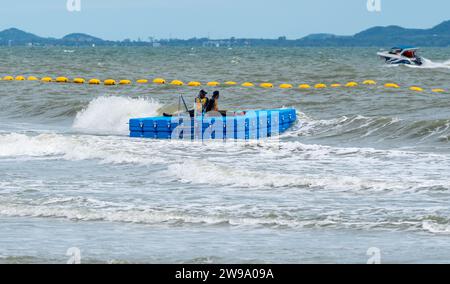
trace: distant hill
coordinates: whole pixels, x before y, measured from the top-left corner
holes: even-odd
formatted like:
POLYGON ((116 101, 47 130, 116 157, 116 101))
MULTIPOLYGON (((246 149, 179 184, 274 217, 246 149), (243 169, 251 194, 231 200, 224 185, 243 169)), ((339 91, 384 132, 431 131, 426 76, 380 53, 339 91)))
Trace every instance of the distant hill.
POLYGON ((15 28, 11 28, 0 32, 0 44, 4 44, 4 43, 8 44, 10 41, 13 42, 22 44, 32 42, 38 42, 46 39, 44 39, 33 34, 25 32, 15 28))
POLYGON ((363 46, 391 47, 398 44, 424 46, 450 47, 450 20, 442 23, 430 29, 410 29, 397 26, 377 27, 373 27, 358 33, 352 36, 342 36, 324 33, 318 34, 312 34, 300 39, 294 40, 289 40, 282 36, 277 39, 237 39, 237 38, 213 40, 206 38, 194 38, 186 40, 176 39, 169 39, 149 42, 141 41, 132 41, 128 39, 121 41, 108 41, 87 34, 77 33, 72 33, 60 39, 49 38, 45 38, 13 28, 0 32, 0 45, 20 46, 27 45, 39 46, 48 45, 77 46, 162 46, 205 46, 209 47, 218 46, 310 46, 316 47, 363 46))
POLYGON ((99 45, 111 45, 115 42, 108 41, 95 37, 85 34, 79 33, 75 33, 67 35, 60 39, 50 38, 44 38, 15 28, 11 28, 0 32, 0 46, 4 45, 17 46, 31 45, 36 46, 49 46, 53 45, 68 46, 80 46, 96 44, 99 45))
POLYGON ((450 35, 450 20, 444 22, 439 25, 435 26, 434 28, 430 29, 431 32, 440 35, 450 35))
POLYGON ((99 38, 91 36, 86 34, 78 33, 73 33, 63 37, 61 40, 65 42, 82 43, 96 43, 103 42, 103 40, 99 38))
POLYGON ((409 29, 398 26, 376 27, 370 28, 352 36, 331 36, 319 38, 313 38, 310 36, 305 37, 296 41, 297 45, 304 46, 381 46, 385 47, 400 44, 423 46, 441 46, 446 47, 450 46, 450 21, 446 21, 430 29, 409 29))

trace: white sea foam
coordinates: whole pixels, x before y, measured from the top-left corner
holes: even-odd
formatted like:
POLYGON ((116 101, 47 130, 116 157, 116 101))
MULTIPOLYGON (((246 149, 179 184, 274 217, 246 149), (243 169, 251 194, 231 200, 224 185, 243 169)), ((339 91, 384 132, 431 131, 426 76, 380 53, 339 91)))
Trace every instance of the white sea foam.
POLYGON ((68 136, 56 134, 42 134, 35 136, 15 133, 5 134, 0 135, 0 158, 17 157, 25 156, 32 157, 43 157, 76 161, 81 160, 99 160, 103 163, 110 163, 114 164, 125 163, 134 163, 145 164, 161 162, 162 160, 155 156, 142 154, 135 148, 133 152, 127 148, 130 143, 117 137, 100 137, 84 135, 68 136))
POLYGON ((155 100, 142 98, 136 99, 125 97, 100 97, 91 101, 85 109, 78 113, 73 124, 73 128, 79 131, 90 133, 103 134, 116 134, 129 135, 129 128, 128 123, 130 118, 155 116, 162 105, 155 100))
POLYGON ((448 60, 444 62, 434 62, 428 59, 424 58, 423 59, 423 65, 419 66, 411 65, 406 65, 409 67, 414 68, 433 69, 450 69, 450 60, 448 60))
POLYGON ((143 224, 180 226, 192 224, 239 226, 248 227, 282 227, 294 229, 305 228, 341 228, 367 230, 390 230, 394 227, 403 231, 424 231, 436 234, 450 234, 450 226, 446 224, 441 224, 425 219, 419 215, 413 218, 405 219, 392 214, 413 214, 408 210, 390 209, 384 212, 371 209, 357 209, 348 211, 336 210, 325 210, 315 214, 307 214, 307 210, 300 215, 298 209, 294 215, 281 208, 273 208, 270 214, 265 214, 253 208, 209 206, 197 204, 195 208, 184 207, 180 204, 180 208, 159 208, 143 205, 126 205, 93 199, 79 198, 53 198, 47 202, 45 200, 31 201, 9 200, 2 198, 0 204, 0 216, 15 217, 60 218, 75 221, 87 221, 91 222, 100 221, 143 224), (372 214, 376 214, 377 218, 371 218, 372 214))
POLYGON ((422 222, 422 228, 426 231, 436 234, 450 234, 450 224, 439 224, 435 222, 428 220, 426 220, 422 222))
POLYGON ((260 218, 250 218, 207 216, 170 213, 161 212, 150 210, 123 210, 119 211, 107 210, 91 210, 71 208, 51 208, 43 206, 15 205, 0 205, 0 216, 20 217, 57 218, 62 218, 77 221, 101 221, 146 224, 171 224, 175 225, 192 224, 205 224, 209 225, 226 224, 234 226, 284 226, 292 228, 297 228, 309 226, 318 226, 331 225, 331 222, 326 224, 324 220, 310 220, 300 221, 280 219, 260 218))
MULTIPOLYGON (((220 224, 225 223, 238 225, 239 224, 253 224, 255 225, 269 223, 261 219, 261 222, 253 221, 249 218, 222 217, 210 215, 206 212, 199 214, 196 212, 189 213, 182 210, 174 210, 158 208, 157 209, 138 205, 132 206, 101 201, 96 199, 76 198, 71 198, 53 198, 49 201, 30 201, 17 203, 17 200, 1 200, 0 205, 0 216, 29 217, 56 218, 62 218, 77 221, 103 221, 129 223, 156 224, 182 224, 189 223, 220 224)), ((289 224, 289 220, 280 222, 289 224)))
MULTIPOLYGON (((54 199, 50 203, 35 201, 28 203, 21 202, 17 203, 17 200, 0 200, 0 216, 19 217, 60 218, 76 221, 102 221, 128 223, 151 224, 183 225, 187 224, 224 225, 252 227, 262 226, 295 228, 314 227, 339 227, 358 228, 362 229, 376 226, 380 223, 374 224, 369 221, 365 222, 360 220, 343 219, 338 212, 330 211, 315 217, 307 216, 303 217, 273 214, 271 216, 263 215, 257 212, 242 210, 235 210, 229 207, 222 209, 220 215, 204 207, 192 210, 186 208, 175 209, 163 208, 153 208, 146 206, 124 206, 92 199, 79 198, 65 199, 58 201, 54 199)), ((215 207, 216 212, 220 209, 215 207)))
POLYGON ((396 190, 405 189, 406 184, 396 181, 383 181, 367 178, 361 178, 353 176, 331 175, 324 175, 316 176, 304 174, 300 175, 288 174, 281 173, 280 169, 275 168, 271 170, 269 163, 264 170, 252 171, 237 167, 227 166, 219 166, 203 161, 198 161, 192 160, 187 162, 169 165, 168 169, 170 174, 178 178, 183 182, 197 184, 209 184, 212 182, 216 185, 235 187, 266 189, 273 188, 300 188, 323 189, 331 189, 343 191, 352 190, 375 190, 382 191, 387 189, 392 190, 396 190))
POLYGON ((184 183, 201 184, 216 184, 232 188, 285 189, 312 189, 346 191, 403 191, 446 190, 450 188, 450 182, 447 169, 450 165, 449 155, 397 150, 380 150, 369 148, 343 148, 302 143, 298 141, 283 141, 279 143, 266 142, 255 145, 249 145, 245 143, 209 143, 205 145, 179 141, 162 141, 113 136, 44 134, 36 135, 11 133, 0 135, 0 159, 4 159, 24 157, 67 160, 71 161, 90 160, 111 164, 164 165, 169 169, 163 173, 168 177, 175 178, 184 183), (323 167, 330 164, 334 164, 334 170, 324 173, 323 167), (410 177, 409 171, 418 172, 414 177, 410 177))
POLYGON ((423 69, 450 69, 450 60, 449 60, 442 62, 435 62, 426 58, 423 58, 423 64, 419 66, 415 65, 401 64, 387 64, 383 67, 388 68, 392 68, 405 66, 410 68, 423 69))
POLYGON ((172 164, 176 162, 192 158, 202 159, 206 149, 212 154, 208 155, 207 160, 220 160, 223 164, 236 163, 244 157, 251 159, 255 163, 264 161, 266 164, 272 162, 276 165, 293 165, 307 161, 312 162, 327 159, 334 159, 338 162, 354 158, 356 162, 375 163, 373 162, 384 163, 397 160, 405 162, 414 162, 416 166, 437 162, 441 164, 450 162, 448 155, 400 150, 381 150, 370 148, 344 147, 336 147, 313 144, 306 144, 296 141, 283 141, 279 143, 268 141, 253 145, 245 143, 232 143, 214 142, 198 145, 190 142, 180 141, 151 140, 133 139, 127 137, 80 135, 66 135, 51 133, 36 135, 17 133, 0 134, 0 157, 5 158, 25 156, 36 157, 52 157, 72 160, 99 159, 105 161, 127 163, 148 163, 149 159, 155 159, 172 164), (241 159, 230 158, 235 156, 241 159))

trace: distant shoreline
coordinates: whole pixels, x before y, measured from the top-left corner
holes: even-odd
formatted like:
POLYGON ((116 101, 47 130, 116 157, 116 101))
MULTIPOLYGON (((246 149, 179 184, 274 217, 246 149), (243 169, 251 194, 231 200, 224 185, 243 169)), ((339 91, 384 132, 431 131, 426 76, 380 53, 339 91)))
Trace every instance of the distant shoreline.
POLYGON ((187 39, 156 39, 149 37, 147 41, 140 40, 134 41, 127 39, 120 41, 113 41, 105 40, 87 34, 77 33, 72 33, 60 39, 52 38, 44 38, 15 28, 11 28, 0 32, 0 46, 64 46, 68 47, 95 46, 114 46, 118 47, 122 46, 127 47, 132 46, 155 47, 243 47, 247 46, 256 47, 260 46, 265 47, 390 47, 400 44, 404 44, 425 47, 450 47, 450 20, 442 23, 430 29, 408 29, 397 26, 379 27, 373 27, 351 36, 342 36, 331 34, 314 34, 298 39, 291 39, 281 36, 277 39, 234 38, 224 39, 195 38, 187 39))

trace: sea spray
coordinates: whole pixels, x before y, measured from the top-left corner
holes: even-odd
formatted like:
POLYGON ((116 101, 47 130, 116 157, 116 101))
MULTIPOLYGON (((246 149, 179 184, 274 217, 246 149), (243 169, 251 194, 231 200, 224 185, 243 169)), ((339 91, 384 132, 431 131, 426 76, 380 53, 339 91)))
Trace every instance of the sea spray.
POLYGON ((117 134, 126 135, 129 133, 128 126, 129 119, 135 117, 143 117, 154 116, 158 114, 158 110, 163 106, 155 100, 142 98, 135 99, 127 97, 100 97, 91 101, 87 107, 77 114, 73 124, 73 129, 84 132, 91 133, 93 132, 103 134, 117 134))
POLYGON ((424 58, 423 59, 423 63, 421 66, 409 65, 406 66, 414 68, 431 69, 450 69, 450 60, 449 60, 442 62, 435 62, 431 60, 424 58))

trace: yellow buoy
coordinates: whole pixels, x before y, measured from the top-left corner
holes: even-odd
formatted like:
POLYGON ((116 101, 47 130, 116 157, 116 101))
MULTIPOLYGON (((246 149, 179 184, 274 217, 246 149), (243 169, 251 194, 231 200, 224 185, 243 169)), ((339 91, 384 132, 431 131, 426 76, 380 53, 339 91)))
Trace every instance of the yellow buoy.
POLYGON ((365 85, 376 85, 376 81, 372 80, 366 80, 362 83, 365 85))
POLYGON ((399 85, 398 85, 394 83, 386 83, 384 86, 387 88, 400 88, 399 85))
POLYGON ((306 84, 301 84, 297 87, 300 89, 309 89, 312 87, 310 85, 306 84))
POLYGON ((262 83, 261 82, 260 87, 265 88, 273 88, 274 87, 272 83, 262 83))
POLYGON ((294 87, 290 84, 281 84, 279 87, 282 89, 290 89, 294 87))
POLYGON ((121 85, 127 85, 131 84, 131 80, 120 80, 119 83, 121 85))
POLYGON ((38 81, 38 78, 34 76, 30 76, 26 79, 29 81, 38 81))
POLYGON ((192 81, 188 83, 188 86, 195 87, 201 86, 201 83, 196 81, 192 81))
POLYGON ((216 87, 220 85, 220 83, 215 81, 211 81, 213 82, 209 82, 208 81, 207 86, 216 87))
POLYGON ((409 90, 414 91, 420 92, 424 91, 423 88, 415 86, 409 88, 411 89, 409 90))
POLYGON ((58 83, 65 83, 69 82, 69 79, 65 77, 57 77, 55 81, 58 83))
POLYGON ((141 84, 147 84, 148 82, 148 80, 146 79, 138 79, 136 82, 136 83, 141 84))
POLYGON ((112 85, 116 85, 116 81, 112 79, 108 79, 104 81, 104 85, 108 85, 110 86, 112 85))
POLYGON ((183 86, 184 84, 185 83, 179 80, 174 80, 169 84, 177 86, 183 86))
POLYGON ((44 77, 40 80, 43 82, 47 82, 45 83, 51 82, 54 80, 50 77, 44 77))
POLYGON ((230 86, 234 86, 237 85, 237 82, 232 81, 228 81, 223 84, 230 86))
POLYGON ((254 84, 250 82, 246 82, 241 85, 244 87, 254 87, 254 84))
POLYGON ((341 84, 336 83, 334 84, 329 85, 334 88, 341 87, 341 84))
POLYGON ((94 78, 95 79, 90 79, 89 82, 89 84, 94 85, 102 84, 100 83, 102 82, 98 79, 94 78))
POLYGON ((3 79, 3 80, 8 81, 13 81, 14 79, 14 77, 10 76, 5 76, 3 79))
POLYGON ((165 79, 161 78, 157 78, 153 80, 153 83, 158 84, 165 84, 166 80, 165 82, 165 79))
POLYGON ((354 87, 358 86, 358 83, 356 82, 350 82, 346 84, 346 87, 354 87))
POLYGON ((315 87, 317 89, 322 89, 327 87, 327 85, 325 84, 316 84, 315 87))
POLYGON ((439 93, 443 93, 446 91, 443 89, 438 88, 436 89, 432 89, 432 92, 439 93))
POLYGON ((14 79, 17 81, 24 81, 25 79, 25 77, 23 76, 18 76, 14 79))
POLYGON ((85 79, 81 78, 74 78, 73 81, 73 83, 78 84, 83 84, 85 83, 85 79))

